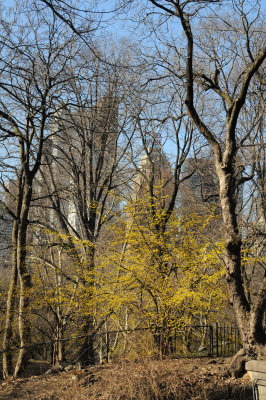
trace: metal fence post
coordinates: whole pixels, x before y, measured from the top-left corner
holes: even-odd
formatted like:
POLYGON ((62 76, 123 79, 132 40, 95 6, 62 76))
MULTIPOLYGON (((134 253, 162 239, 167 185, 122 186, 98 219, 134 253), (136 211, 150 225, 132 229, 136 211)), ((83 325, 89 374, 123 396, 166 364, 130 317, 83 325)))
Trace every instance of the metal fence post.
POLYGON ((218 341, 219 337, 218 332, 218 325, 217 321, 215 326, 216 330, 216 357, 219 357, 219 345, 218 341))
POLYGON ((231 351, 233 354, 233 333, 232 324, 231 322, 230 333, 230 351, 231 349, 230 353, 231 355, 231 351))
POLYGON ((53 365, 54 359, 54 348, 53 341, 51 341, 50 346, 50 351, 51 365, 53 365))
POLYGON ((211 325, 209 325, 209 329, 210 343, 210 349, 209 356, 212 357, 213 357, 213 326, 211 325))
POLYGON ((110 361, 109 358, 109 350, 110 352, 109 347, 110 346, 109 339, 109 333, 107 330, 106 335, 106 362, 108 363, 110 361))

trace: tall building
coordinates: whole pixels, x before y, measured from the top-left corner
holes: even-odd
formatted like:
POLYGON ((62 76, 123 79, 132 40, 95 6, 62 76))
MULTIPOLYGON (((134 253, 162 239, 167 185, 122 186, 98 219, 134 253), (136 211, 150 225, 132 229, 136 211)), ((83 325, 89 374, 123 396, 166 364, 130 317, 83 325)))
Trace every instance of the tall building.
MULTIPOLYGON (((46 144, 42 170, 38 177, 40 192, 45 195, 45 184, 50 194, 50 199, 55 201, 54 205, 60 210, 70 228, 75 232, 79 231, 81 223, 82 213, 86 213, 85 208, 97 200, 97 195, 101 193, 107 185, 117 154, 118 124, 118 101, 113 95, 106 95, 98 101, 96 105, 88 109, 84 108, 72 110, 66 109, 55 117, 51 130, 51 134, 46 144)), ((57 215, 51 201, 47 201, 47 213, 50 223, 57 224, 57 215)))
POLYGON ((155 146, 157 147, 149 148, 146 154, 142 155, 140 162, 134 177, 132 187, 133 195, 133 199, 135 200, 142 197, 144 195, 148 195, 148 188, 149 182, 153 177, 153 188, 160 187, 163 195, 166 196, 171 194, 172 186, 172 177, 171 166, 167 157, 160 147, 155 146))
POLYGON ((214 160, 199 158, 200 159, 193 158, 189 158, 184 162, 182 174, 183 177, 188 176, 188 178, 182 184, 180 188, 180 205, 182 209, 187 209, 199 213, 204 213, 204 210, 211 205, 219 207, 219 185, 218 178, 215 172, 214 160))
POLYGON ((3 206, 1 202, 0 205, 0 267, 1 271, 4 268, 11 266, 11 243, 12 229, 13 223, 12 219, 3 206))

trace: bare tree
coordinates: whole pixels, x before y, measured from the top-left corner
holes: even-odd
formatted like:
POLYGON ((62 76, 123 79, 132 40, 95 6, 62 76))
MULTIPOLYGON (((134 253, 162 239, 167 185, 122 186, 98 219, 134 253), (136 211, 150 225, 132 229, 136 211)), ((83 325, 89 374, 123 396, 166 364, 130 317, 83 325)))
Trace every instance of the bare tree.
MULTIPOLYGON (((94 363, 93 335, 97 329, 96 318, 93 310, 95 281, 94 277, 95 265, 95 255, 104 244, 103 238, 106 224, 120 211, 121 193, 129 180, 130 176, 127 154, 135 128, 132 122, 132 110, 127 104, 129 96, 134 96, 134 79, 127 76, 126 68, 120 67, 117 59, 112 66, 100 62, 98 58, 90 57, 86 53, 80 54, 79 67, 75 66, 75 71, 79 69, 79 77, 74 72, 73 79, 68 87, 72 99, 71 104, 54 117, 52 128, 53 136, 45 153, 45 161, 38 178, 42 196, 49 199, 46 203, 46 214, 42 220, 36 207, 36 214, 40 219, 35 221, 38 225, 65 235, 67 242, 62 241, 61 246, 66 247, 80 268, 79 281, 79 289, 84 291, 87 302, 79 306, 84 311, 79 313, 80 317, 79 326, 82 334, 86 337, 80 349, 80 360, 85 363, 94 363)), ((44 203, 40 202, 39 207, 43 207, 44 203)))
MULTIPOLYGON (((220 0, 184 1, 164 1, 148 0, 144 7, 140 10, 142 19, 148 26, 152 26, 152 33, 156 39, 156 59, 147 58, 152 61, 150 82, 168 78, 184 85, 186 91, 185 104, 191 121, 212 148, 214 154, 216 171, 219 181, 220 200, 223 219, 223 228, 225 244, 224 262, 230 300, 234 309, 242 340, 244 357, 265 357, 266 334, 262 324, 262 318, 266 305, 266 278, 265 273, 253 304, 249 302, 245 292, 241 269, 241 259, 242 240, 238 222, 237 201, 238 187, 253 178, 254 173, 239 163, 239 153, 246 143, 253 140, 258 122, 254 121, 252 129, 242 129, 241 120, 245 107, 254 107, 258 102, 258 97, 252 89, 259 83, 263 83, 262 67, 266 56, 266 50, 263 43, 261 11, 259 1, 250 2, 243 0, 227 3, 228 9, 223 9, 224 2, 220 0), (179 21, 183 34, 182 40, 176 40, 176 25, 179 21)), ((44 1, 48 7, 52 8, 59 18, 64 21, 65 11, 69 17, 70 9, 65 1, 44 1), (64 13, 60 12, 63 3, 64 13)), ((124 2, 127 7, 130 2, 124 2)), ((75 33, 81 35, 81 30, 75 33)))
MULTIPOLYGON (((241 255, 242 241, 237 218, 237 190, 239 185, 251 179, 251 175, 242 170, 242 177, 239 173, 237 160, 240 149, 253 134, 257 124, 249 132, 240 130, 240 118, 244 108, 251 105, 250 98, 253 82, 261 81, 262 73, 261 68, 266 56, 266 49, 261 47, 262 38, 259 6, 256 1, 251 5, 243 1, 233 2, 231 13, 221 14, 221 8, 216 9, 214 5, 222 6, 222 1, 182 1, 172 1, 164 2, 149 0, 155 14, 160 9, 163 13, 159 23, 168 22, 170 17, 180 22, 187 43, 183 49, 174 42, 167 42, 169 53, 176 54, 176 64, 172 63, 173 58, 166 57, 161 61, 165 69, 184 83, 186 90, 185 102, 190 118, 201 134, 210 144, 214 152, 216 172, 219 180, 221 209, 223 218, 225 247, 224 262, 230 300, 233 305, 246 356, 254 358, 265 355, 266 334, 262 326, 262 317, 266 304, 266 275, 263 279, 254 303, 250 304, 245 293, 241 271, 241 255), (210 105, 221 111, 217 114, 210 113, 210 105), (201 95, 203 102, 196 101, 197 90, 201 95), (197 25, 197 17, 201 17, 197 25), (253 28, 257 23, 258 29, 253 28)), ((159 37, 160 31, 153 26, 155 32, 159 37)), ((253 102, 257 95, 253 93, 253 102)))
POLYGON ((0 62, 2 71, 0 85, 1 96, 0 107, 1 175, 1 186, 5 193, 6 201, 1 198, 1 204, 13 219, 12 242, 12 266, 7 304, 6 323, 3 344, 4 353, 3 360, 3 374, 6 379, 12 372, 16 377, 22 372, 28 357, 27 345, 30 341, 30 306, 31 274, 30 267, 27 262, 27 237, 29 225, 29 213, 32 200, 34 179, 40 167, 44 145, 48 136, 48 127, 55 112, 61 108, 61 98, 67 99, 65 88, 67 64, 73 49, 72 33, 68 33, 65 28, 59 26, 51 14, 45 12, 37 15, 33 13, 24 16, 20 20, 18 11, 11 22, 1 20, 1 41, 2 45, 0 62), (16 314, 18 318, 19 343, 20 347, 14 371, 12 365, 12 355, 8 351, 14 339, 14 321, 16 314))

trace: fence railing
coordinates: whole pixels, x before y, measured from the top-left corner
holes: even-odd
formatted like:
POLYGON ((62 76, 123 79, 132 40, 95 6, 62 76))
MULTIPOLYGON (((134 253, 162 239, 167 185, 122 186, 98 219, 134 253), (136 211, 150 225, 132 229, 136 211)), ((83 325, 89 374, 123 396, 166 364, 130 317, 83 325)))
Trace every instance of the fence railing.
POLYGON ((226 324, 220 324, 216 323, 215 325, 211 325, 210 328, 211 331, 210 336, 211 337, 210 354, 211 357, 224 357, 234 355, 241 347, 241 343, 240 334, 238 329, 235 325, 231 324, 230 325, 226 324))
MULTIPOLYGON (((111 360, 120 359, 155 359, 189 357, 225 357, 234 355, 241 347, 241 342, 238 328, 232 324, 216 324, 212 325, 195 325, 181 329, 157 329, 141 328, 133 330, 122 330, 98 332, 89 335, 93 340, 95 363, 107 363, 111 360)), ((82 355, 79 351, 82 342, 86 336, 78 336, 74 337, 69 337, 59 340, 55 340, 39 343, 34 343, 24 347, 28 349, 31 359, 42 361, 54 365, 63 362, 69 364, 74 364, 79 362, 82 355)), ((12 354, 16 352, 21 348, 17 347, 7 351, 12 354)))
POLYGON ((111 358, 121 355, 126 351, 125 355, 139 356, 170 357, 228 357, 234 355, 241 347, 241 341, 238 328, 233 324, 216 324, 212 325, 195 325, 181 329, 174 329, 170 330, 158 329, 155 331, 150 330, 120 331, 106 332, 100 335, 100 343, 97 344, 101 354, 106 354, 107 361, 111 358))

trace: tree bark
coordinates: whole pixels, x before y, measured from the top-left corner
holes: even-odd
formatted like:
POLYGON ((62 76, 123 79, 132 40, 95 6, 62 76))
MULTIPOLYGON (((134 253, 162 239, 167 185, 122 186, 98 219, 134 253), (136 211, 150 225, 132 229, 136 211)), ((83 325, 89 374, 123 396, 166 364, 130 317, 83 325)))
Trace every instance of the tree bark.
POLYGON ((12 254, 12 265, 8 295, 7 300, 7 308, 5 322, 5 328, 3 342, 3 378, 6 379, 12 374, 12 353, 8 353, 12 343, 13 332, 13 328, 12 324, 14 319, 15 313, 16 296, 17 286, 17 263, 16 259, 17 255, 16 247, 17 239, 17 221, 14 221, 13 225, 12 240, 13 249, 12 254))
POLYGON ((18 318, 18 322, 20 342, 20 348, 14 372, 14 378, 24 373, 29 356, 29 351, 25 346, 29 346, 31 337, 30 328, 30 317, 29 313, 30 309, 30 290, 32 286, 31 283, 31 277, 26 264, 26 256, 27 252, 26 250, 27 242, 26 238, 28 225, 28 217, 32 194, 32 187, 31 182, 26 182, 23 195, 23 200, 20 219, 20 223, 18 231, 17 256, 17 269, 20 286, 18 318))
MULTIPOLYGON (((265 278, 259 291, 254 306, 250 305, 245 293, 241 272, 241 252, 242 242, 238 226, 236 207, 237 200, 236 195, 238 187, 236 165, 237 147, 236 128, 240 112, 245 103, 249 85, 252 78, 262 64, 266 57, 266 48, 260 51, 243 73, 239 77, 241 83, 239 92, 236 98, 232 99, 220 89, 219 90, 221 96, 228 106, 226 113, 226 135, 223 143, 219 141, 215 135, 198 114, 194 104, 194 87, 195 82, 194 63, 193 35, 190 23, 189 15, 184 13, 184 9, 178 3, 176 7, 187 41, 186 74, 186 104, 189 115, 201 133, 208 141, 214 151, 216 171, 219 179, 220 193, 220 199, 223 221, 223 234, 225 242, 225 248, 224 261, 230 301, 233 306, 242 341, 244 352, 248 357, 255 358, 265 355, 266 335, 262 328, 262 317, 266 307, 266 289, 265 278)), ((211 88, 217 92, 217 85, 209 79, 211 83, 211 88)))

